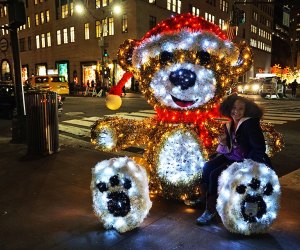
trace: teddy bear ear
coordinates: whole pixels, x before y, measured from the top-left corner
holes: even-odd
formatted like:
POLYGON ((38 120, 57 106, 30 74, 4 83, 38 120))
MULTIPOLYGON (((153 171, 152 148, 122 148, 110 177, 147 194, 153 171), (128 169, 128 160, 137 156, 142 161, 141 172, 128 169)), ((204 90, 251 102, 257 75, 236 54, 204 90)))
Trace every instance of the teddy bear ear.
POLYGON ((239 76, 242 75, 249 70, 252 65, 253 61, 253 56, 251 48, 245 43, 247 42, 241 42, 238 46, 237 44, 239 51, 239 55, 238 59, 236 63, 232 68, 231 72, 230 73, 235 76, 239 76))
POLYGON ((138 44, 138 40, 128 39, 121 45, 120 45, 118 53, 118 60, 120 65, 124 71, 130 72, 134 74, 135 73, 137 73, 138 69, 133 66, 132 62, 132 58, 133 52, 135 48, 138 44))

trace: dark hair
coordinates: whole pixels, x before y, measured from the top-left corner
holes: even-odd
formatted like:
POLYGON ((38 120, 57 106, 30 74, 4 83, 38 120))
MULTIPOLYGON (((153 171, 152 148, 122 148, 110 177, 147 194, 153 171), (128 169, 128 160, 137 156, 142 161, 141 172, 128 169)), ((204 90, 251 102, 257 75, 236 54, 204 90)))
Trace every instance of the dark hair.
POLYGON ((240 100, 241 102, 245 103, 245 112, 244 116, 246 117, 250 117, 254 118, 261 119, 263 115, 263 109, 250 99, 240 96, 236 94, 231 94, 233 95, 228 96, 221 104, 219 108, 220 113, 225 116, 230 118, 231 120, 231 111, 236 100, 240 100))

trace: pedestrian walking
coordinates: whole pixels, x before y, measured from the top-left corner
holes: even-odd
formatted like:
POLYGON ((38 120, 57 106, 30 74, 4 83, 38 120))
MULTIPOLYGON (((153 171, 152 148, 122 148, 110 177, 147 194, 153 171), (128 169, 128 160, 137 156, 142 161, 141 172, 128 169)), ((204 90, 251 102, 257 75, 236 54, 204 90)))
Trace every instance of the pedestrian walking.
POLYGON ((196 221, 198 225, 206 225, 210 223, 216 215, 216 204, 218 184, 218 179, 223 170, 227 169, 233 162, 240 162, 246 159, 251 159, 255 161, 264 163, 271 167, 271 162, 269 158, 266 154, 266 148, 264 136, 260 124, 260 120, 263 115, 262 109, 254 102, 246 98, 234 94, 227 97, 220 106, 220 113, 230 119, 229 123, 224 124, 224 133, 218 137, 219 144, 217 150, 218 155, 214 158, 205 163, 200 186, 203 195, 202 199, 206 200, 206 208, 203 214, 196 221))
POLYGON ((282 81, 283 91, 283 97, 286 98, 287 98, 286 93, 286 86, 287 88, 286 83, 286 79, 282 81))
POLYGON ((295 78, 293 82, 292 82, 290 86, 291 88, 291 93, 292 97, 296 98, 296 92, 298 84, 295 78))

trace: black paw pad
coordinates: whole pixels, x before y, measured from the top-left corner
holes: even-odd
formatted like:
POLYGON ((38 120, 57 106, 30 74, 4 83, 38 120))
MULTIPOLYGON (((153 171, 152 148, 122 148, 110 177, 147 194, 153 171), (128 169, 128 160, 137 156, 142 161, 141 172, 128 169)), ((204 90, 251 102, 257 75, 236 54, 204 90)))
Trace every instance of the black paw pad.
POLYGON ((112 187, 119 185, 120 180, 119 179, 118 175, 113 175, 115 176, 111 176, 109 180, 110 183, 112 187))
POLYGON ((130 200, 128 196, 125 192, 121 191, 119 192, 115 192, 109 193, 107 197, 109 200, 107 203, 108 209, 110 213, 117 217, 123 216, 121 217, 123 217, 127 215, 130 211, 130 200))
POLYGON ((256 179, 257 178, 252 178, 251 183, 247 184, 254 190, 257 190, 260 186, 261 183, 260 180, 256 179))
POLYGON ((108 201, 107 203, 108 211, 113 215, 117 217, 120 216, 124 217, 125 216, 130 212, 131 208, 130 203, 130 199, 127 193, 127 189, 128 191, 132 186, 132 181, 128 178, 120 178, 119 175, 114 175, 109 178, 109 182, 108 183, 102 182, 100 182, 96 185, 98 189, 101 193, 108 191, 107 196, 108 201))
POLYGON ((272 184, 268 182, 265 187, 264 190, 264 195, 270 196, 273 192, 273 188, 272 184))
POLYGON ((101 182, 96 185, 99 191, 103 193, 104 192, 108 190, 108 188, 105 182, 101 182))

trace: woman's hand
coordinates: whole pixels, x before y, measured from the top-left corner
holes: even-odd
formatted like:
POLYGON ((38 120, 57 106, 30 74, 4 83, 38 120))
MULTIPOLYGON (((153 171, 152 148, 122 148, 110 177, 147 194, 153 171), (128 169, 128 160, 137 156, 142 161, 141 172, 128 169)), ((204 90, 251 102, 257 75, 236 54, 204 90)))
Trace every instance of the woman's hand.
POLYGON ((218 139, 219 144, 222 145, 226 146, 227 144, 227 137, 225 133, 224 133, 220 135, 219 135, 217 139, 218 139))

